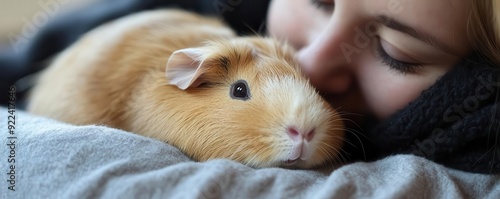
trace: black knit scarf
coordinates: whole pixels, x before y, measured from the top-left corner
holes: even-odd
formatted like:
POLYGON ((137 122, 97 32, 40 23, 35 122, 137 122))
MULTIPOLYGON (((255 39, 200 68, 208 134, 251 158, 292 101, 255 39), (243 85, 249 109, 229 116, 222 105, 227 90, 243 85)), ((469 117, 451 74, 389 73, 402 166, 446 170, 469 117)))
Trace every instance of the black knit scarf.
POLYGON ((372 130, 364 135, 369 139, 367 146, 373 147, 364 150, 375 150, 374 155, 379 158, 393 154, 415 154, 449 167, 470 172, 485 173, 500 173, 500 116, 499 101, 500 73, 499 69, 469 59, 457 65, 449 72, 440 78, 433 86, 422 93, 420 97, 385 121, 376 125, 372 130))

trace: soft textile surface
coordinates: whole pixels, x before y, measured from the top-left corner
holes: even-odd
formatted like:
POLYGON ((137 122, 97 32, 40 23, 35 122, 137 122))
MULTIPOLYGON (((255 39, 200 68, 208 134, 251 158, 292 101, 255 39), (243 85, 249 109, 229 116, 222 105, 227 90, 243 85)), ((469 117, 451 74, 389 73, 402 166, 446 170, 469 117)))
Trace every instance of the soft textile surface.
POLYGON ((77 127, 47 119, 32 116, 18 110, 16 114, 15 171, 15 191, 8 190, 11 165, 8 161, 10 142, 7 124, 7 109, 1 108, 1 138, 0 163, 0 198, 500 198, 500 176, 475 174, 449 169, 419 157, 408 155, 393 156, 371 163, 356 163, 343 166, 332 172, 299 170, 289 170, 277 168, 255 169, 227 160, 214 160, 203 163, 193 162, 175 148, 165 143, 119 130, 98 126, 89 126, 77 127))

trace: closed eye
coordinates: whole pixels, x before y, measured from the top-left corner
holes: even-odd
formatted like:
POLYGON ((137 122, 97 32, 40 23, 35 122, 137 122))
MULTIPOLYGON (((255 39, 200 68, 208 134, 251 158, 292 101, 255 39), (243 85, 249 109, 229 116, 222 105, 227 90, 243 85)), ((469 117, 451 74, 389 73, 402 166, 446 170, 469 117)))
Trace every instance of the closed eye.
POLYGON ((423 65, 418 63, 411 63, 398 60, 389 55, 382 45, 380 38, 378 38, 377 41, 376 55, 382 63, 387 65, 392 69, 403 74, 412 73, 417 73, 419 69, 423 67, 423 65))
POLYGON ((334 5, 334 1, 332 0, 311 0, 312 5, 316 6, 319 9, 321 9, 326 12, 330 12, 333 11, 334 5))

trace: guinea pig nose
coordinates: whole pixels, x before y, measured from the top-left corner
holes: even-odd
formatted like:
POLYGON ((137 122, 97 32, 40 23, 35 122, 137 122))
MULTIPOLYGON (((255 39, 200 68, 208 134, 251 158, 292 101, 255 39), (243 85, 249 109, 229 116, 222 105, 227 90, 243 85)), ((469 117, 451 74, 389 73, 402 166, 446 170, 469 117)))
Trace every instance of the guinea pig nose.
POLYGON ((305 140, 309 142, 310 141, 314 138, 315 134, 315 129, 312 130, 303 135, 303 133, 301 133, 293 127, 289 127, 287 130, 287 133, 292 140, 296 141, 300 141, 305 138, 305 140))

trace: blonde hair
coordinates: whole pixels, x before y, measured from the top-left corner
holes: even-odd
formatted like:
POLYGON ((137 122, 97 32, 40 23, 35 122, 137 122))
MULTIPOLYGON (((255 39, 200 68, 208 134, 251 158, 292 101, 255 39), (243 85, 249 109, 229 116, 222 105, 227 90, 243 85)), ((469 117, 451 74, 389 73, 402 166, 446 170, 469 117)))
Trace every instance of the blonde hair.
POLYGON ((472 43, 473 50, 492 64, 500 67, 500 0, 468 0, 468 7, 470 7, 467 28, 467 32, 471 45, 472 43))

